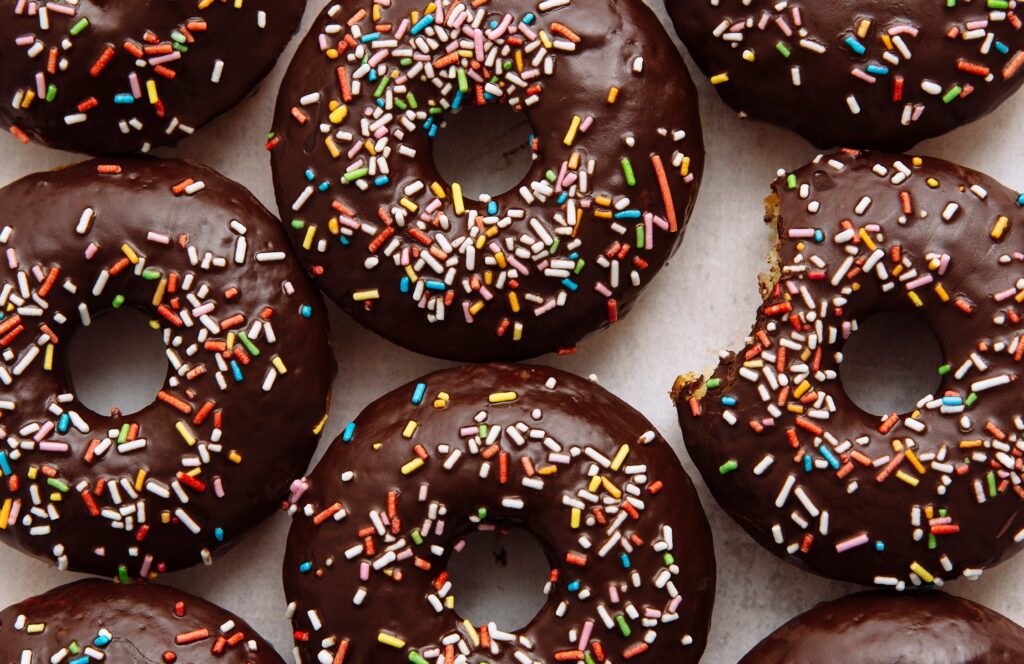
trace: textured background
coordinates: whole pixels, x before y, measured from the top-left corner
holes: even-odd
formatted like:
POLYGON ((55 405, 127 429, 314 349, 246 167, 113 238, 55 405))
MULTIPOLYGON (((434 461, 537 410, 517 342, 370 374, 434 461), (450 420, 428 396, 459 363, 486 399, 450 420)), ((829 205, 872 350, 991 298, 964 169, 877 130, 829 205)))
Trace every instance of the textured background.
MULTIPOLYGON (((777 169, 801 166, 817 153, 811 145, 781 130, 738 120, 703 80, 698 82, 709 162, 701 194, 682 248, 654 283, 637 309, 612 329, 582 344, 576 356, 539 359, 582 375, 595 374, 601 383, 645 413, 676 449, 697 484, 714 531, 719 570, 716 613, 705 661, 714 664, 733 662, 778 625, 820 601, 837 597, 855 588, 813 577, 781 562, 753 543, 714 503, 696 476, 683 447, 668 391, 677 373, 713 365, 718 350, 739 344, 748 331, 758 304, 756 278, 769 248, 768 229, 761 223, 763 198, 777 169)), ((286 656, 292 648, 279 575, 288 518, 277 513, 212 566, 165 576, 161 581, 200 594, 243 615, 286 656)), ((446 363, 408 353, 360 329, 332 307, 334 342, 340 368, 321 451, 365 405, 384 392, 446 363)), ((269 161, 263 146, 278 85, 293 48, 289 48, 260 90, 218 123, 183 143, 175 154, 201 160, 250 188, 269 208, 274 209, 269 161)), ((1024 116, 1024 92, 983 121, 917 147, 919 153, 946 158, 987 172, 1015 190, 1024 189, 1024 171, 1019 167, 1024 135, 1011 130, 1024 116)), ((1023 556, 985 574, 980 581, 948 584, 949 591, 973 598, 1024 623, 1024 601, 1013 579, 1024 580, 1023 556)), ((75 579, 0 546, 0 607, 75 579)), ((80 158, 34 146, 22 146, 6 133, 0 137, 0 185, 28 173, 69 163, 80 158)), ((310 2, 302 34, 324 2, 310 2)))

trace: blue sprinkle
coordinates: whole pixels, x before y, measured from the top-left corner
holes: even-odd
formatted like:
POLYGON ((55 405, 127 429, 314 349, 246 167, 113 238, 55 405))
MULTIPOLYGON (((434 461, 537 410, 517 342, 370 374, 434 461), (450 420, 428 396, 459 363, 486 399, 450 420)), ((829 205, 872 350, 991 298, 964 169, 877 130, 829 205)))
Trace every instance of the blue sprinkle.
POLYGON ((487 211, 489 215, 496 215, 499 211, 498 205, 496 201, 490 200, 487 205, 487 211))
POLYGON ((325 181, 318 185, 318 190, 322 193, 328 191, 330 185, 328 181, 325 181))
POLYGON ((240 366, 235 360, 231 360, 230 364, 233 376, 236 382, 242 382, 244 378, 240 366))
POLYGON ((414 25, 410 31, 412 35, 417 35, 432 24, 434 23, 434 18, 431 13, 423 18, 414 25))
POLYGON ((820 453, 826 460, 833 469, 838 470, 841 465, 839 460, 828 445, 823 444, 818 448, 820 453))
POLYGON ((83 656, 79 657, 69 660, 69 664, 89 664, 90 656, 83 656))
POLYGON ((819 229, 815 229, 814 235, 814 239, 815 243, 820 244, 824 243, 825 237, 823 231, 819 229))
POLYGON ((410 280, 408 276, 403 276, 400 281, 400 292, 404 293, 408 293, 410 289, 410 280))
POLYGON ((133 104, 135 100, 134 96, 129 93, 119 93, 114 96, 114 104, 133 104))
POLYGON ((576 291, 579 286, 569 278, 562 279, 562 284, 571 291, 576 291))
POLYGON ((94 639, 93 644, 98 647, 103 648, 107 646, 112 641, 111 637, 101 634, 94 639))
POLYGON ((804 454, 804 468, 805 472, 810 472, 813 470, 813 466, 811 456, 808 454, 804 454))
POLYGON ((1004 43, 1000 41, 996 41, 995 44, 996 49, 1001 53, 1005 55, 1009 52, 1009 47, 1004 43))
POLYGON ((856 54, 860 55, 864 55, 866 53, 866 49, 854 36, 848 36, 844 41, 856 54))
POLYGON ((721 403, 726 406, 735 406, 738 400, 733 396, 723 396, 721 399, 721 403))
POLYGON ((307 318, 311 318, 312 312, 312 307, 309 305, 301 305, 299 312, 302 317, 307 318))
POLYGON ((621 562, 624 568, 629 569, 631 566, 631 562, 629 556, 625 553, 621 553, 620 558, 621 562))
POLYGON ((350 239, 346 236, 344 235, 340 235, 339 237, 339 241, 343 246, 347 246, 351 243, 350 239))
POLYGON ((579 256, 580 258, 579 252, 574 251, 568 255, 568 258, 575 261, 579 259, 579 256))
POLYGON ((434 138, 436 135, 438 131, 438 125, 434 124, 436 125, 431 126, 428 133, 430 138, 434 138))
POLYGON ((1017 200, 1017 204, 1020 206, 1024 206, 1024 193, 1023 193, 1018 196, 1017 200))
POLYGON ((489 26, 492 30, 498 27, 499 23, 495 20, 492 20, 489 24, 489 26))
POLYGON ((305 562, 300 564, 299 569, 301 573, 308 573, 312 568, 312 562, 305 562))
POLYGON ((375 103, 381 108, 385 108, 385 102, 383 98, 379 98, 375 100, 375 103))
POLYGON ((876 541, 874 546, 875 546, 876 551, 881 552, 885 551, 885 545, 883 541, 879 540, 877 541, 876 541))
POLYGON ((579 580, 573 580, 567 585, 567 589, 571 592, 576 592, 580 588, 581 584, 579 580))
POLYGON ((942 404, 949 406, 958 406, 963 405, 963 398, 954 396, 943 396, 942 399, 942 404))
POLYGON ((315 172, 311 169, 306 169, 305 173, 304 174, 306 179, 311 182, 313 181, 315 177, 315 172))
POLYGON ((219 528, 215 528, 214 533, 215 537, 218 542, 224 542, 224 532, 223 528, 217 527, 219 528))
POLYGON ((560 205, 564 204, 568 197, 568 193, 563 191, 559 196, 557 202, 560 205))
POLYGON ((371 42, 377 40, 381 36, 379 32, 371 32, 373 33, 368 33, 362 36, 360 40, 362 43, 366 43, 371 42))
POLYGON ((374 185, 378 187, 382 187, 388 184, 390 180, 388 176, 384 175, 379 175, 374 180, 374 185))
POLYGON ((523 24, 530 25, 535 21, 535 15, 532 13, 527 13, 522 20, 523 24))
POLYGON ((641 218, 641 210, 623 210, 614 214, 614 219, 637 219, 641 218))
POLYGON ((426 390, 426 383, 417 383, 414 392, 412 399, 412 403, 415 405, 419 405, 422 403, 426 390))
POLYGON ((435 279, 425 280, 425 285, 428 290, 437 291, 442 291, 446 290, 446 286, 444 282, 435 279))
POLYGON ((888 75, 890 71, 888 67, 884 66, 873 64, 866 66, 866 69, 869 73, 879 75, 888 75))
MULTIPOLYGON (((374 82, 379 78, 379 77, 375 69, 371 70, 367 77, 369 81, 374 82)), ((382 100, 377 100, 380 101, 382 100)))
POLYGON ((354 422, 350 422, 345 428, 342 437, 343 442, 350 442, 354 437, 355 430, 356 426, 354 422))
POLYGON ((0 474, 6 475, 8 476, 13 475, 11 467, 9 464, 7 454, 6 452, 0 452, 0 474))
POLYGON ((58 420, 58 424, 57 428, 59 433, 65 433, 69 430, 70 424, 70 418, 67 413, 63 413, 58 420))
POLYGON ((456 93, 451 106, 452 110, 457 110, 460 108, 463 98, 463 94, 461 90, 456 92, 456 93))

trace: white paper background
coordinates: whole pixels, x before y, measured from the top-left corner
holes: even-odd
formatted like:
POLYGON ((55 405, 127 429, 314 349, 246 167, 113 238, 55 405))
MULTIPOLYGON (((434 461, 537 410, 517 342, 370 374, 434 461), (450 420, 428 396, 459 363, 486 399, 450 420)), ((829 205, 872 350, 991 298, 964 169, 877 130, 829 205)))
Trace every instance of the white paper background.
MULTIPOLYGON (((686 456, 668 392, 677 373, 710 366, 720 348, 738 345, 749 330, 758 301, 755 280, 769 246, 768 232, 761 220, 767 186, 778 168, 795 168, 810 160, 817 152, 801 139, 784 131, 738 120, 703 80, 698 82, 708 158, 703 188, 683 246, 630 316, 582 346, 576 356, 540 360, 583 375, 596 374, 602 384, 644 412, 677 450, 698 487, 714 531, 719 573, 715 616, 705 662, 732 663, 774 628, 817 602, 847 593, 853 587, 816 578, 776 560, 752 541, 713 502, 686 456)), ((213 565, 164 576, 161 581, 199 594, 241 614, 287 658, 292 646, 279 573, 289 518, 279 512, 213 565)), ((320 452, 363 407, 382 393, 446 363, 408 353, 359 328, 333 307, 331 319, 340 371, 335 384, 333 407, 320 452)), ((200 160, 249 187, 269 207, 275 210, 268 157, 263 146, 278 85, 294 46, 294 42, 261 90, 213 126, 182 144, 176 154, 200 160)), ((947 158, 989 173, 1016 190, 1024 189, 1024 174, 1017 165, 1024 138, 1020 130, 1024 101, 1023 93, 986 119, 918 147, 918 153, 947 158)), ((0 607, 77 578, 0 546, 0 607)), ((948 590, 973 598, 1024 623, 1024 602, 1013 580, 1024 580, 1023 556, 985 574, 981 581, 949 583, 948 590)), ((0 138, 0 184, 32 172, 69 163, 81 157, 20 144, 7 134, 0 138)), ((302 29, 303 35, 323 2, 311 2, 302 29)))

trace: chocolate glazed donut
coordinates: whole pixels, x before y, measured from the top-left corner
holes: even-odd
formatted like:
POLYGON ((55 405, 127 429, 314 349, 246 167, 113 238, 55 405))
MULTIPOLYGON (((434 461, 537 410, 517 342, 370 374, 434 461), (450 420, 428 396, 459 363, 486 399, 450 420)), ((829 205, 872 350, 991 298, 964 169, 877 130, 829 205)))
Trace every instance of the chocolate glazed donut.
POLYGON ((271 645, 264 640, 243 620, 216 605, 178 590, 158 585, 120 585, 100 580, 87 580, 65 585, 0 611, 0 661, 39 664, 46 662, 94 662, 102 660, 118 664, 166 664, 216 661, 225 664, 284 664, 271 645))
POLYGON ((317 444, 335 368, 322 300, 292 256, 279 224, 247 190, 204 166, 179 160, 124 159, 87 162, 49 173, 33 174, 0 190, 0 208, 8 212, 0 237, 4 257, 0 278, 0 539, 20 550, 53 562, 61 569, 141 578, 211 560, 213 553, 279 507, 291 479, 304 471, 317 444), (94 413, 78 401, 67 365, 67 343, 82 326, 119 307, 132 307, 146 313, 167 347, 167 379, 151 405, 132 415, 94 413))
POLYGON ((850 147, 904 150, 927 138, 939 135, 986 115, 1016 91, 1024 80, 1024 33, 1018 2, 965 2, 873 0, 814 2, 799 0, 670 0, 666 7, 689 52, 725 102, 744 117, 767 121, 795 131, 820 148, 850 147))
POLYGON ((767 219, 777 227, 779 243, 762 288, 764 300, 743 351, 725 354, 718 368, 706 376, 681 376, 674 390, 687 448, 720 505, 766 548, 792 563, 833 579, 901 587, 972 576, 1018 552, 1024 539, 1021 475, 1024 422, 1019 379, 1024 353, 1020 304, 1024 299, 1021 198, 987 176, 941 160, 877 153, 841 153, 821 158, 774 182, 767 219), (874 416, 857 407, 838 381, 844 345, 862 321, 882 311, 913 315, 930 327, 942 349, 943 365, 935 367, 942 381, 934 394, 921 395, 913 412, 874 416))
POLYGON ((888 591, 868 591, 824 603, 793 619, 768 636, 741 660, 739 664, 863 664, 927 662, 931 664, 1013 664, 1024 660, 1024 629, 1004 616, 976 603, 935 591, 900 593, 888 591))
POLYGON ((266 75, 297 28, 305 7, 305 0, 110 0, 0 0, 0 124, 24 142, 33 140, 55 148, 95 154, 108 154, 147 151, 152 147, 174 144, 240 102, 266 75))
POLYGON ((682 60, 653 13, 643 3, 612 0, 502 0, 485 4, 440 0, 432 14, 421 15, 421 1, 395 0, 374 20, 368 1, 328 5, 300 46, 281 87, 270 144, 278 207, 300 256, 326 294, 363 325, 406 348, 439 357, 469 361, 520 359, 572 347, 584 336, 615 321, 631 309, 641 291, 678 248, 703 172, 703 146, 694 88, 682 60), (506 104, 524 113, 533 127, 533 165, 520 186, 480 203, 463 197, 460 183, 444 181, 431 157, 433 135, 446 131, 445 117, 485 104, 506 104))
POLYGON ((519 664, 560 661, 698 662, 705 646, 714 594, 715 569, 710 530, 691 482, 668 444, 643 416, 597 385, 555 369, 518 365, 483 365, 439 371, 396 390, 369 405, 332 446, 310 476, 293 486, 294 517, 284 563, 284 582, 301 662, 369 663, 447 661, 461 655, 466 663, 519 664), (492 623, 475 625, 457 615, 459 601, 445 570, 462 537, 477 530, 516 526, 527 529, 541 542, 551 564, 545 607, 523 630, 508 633, 492 623))

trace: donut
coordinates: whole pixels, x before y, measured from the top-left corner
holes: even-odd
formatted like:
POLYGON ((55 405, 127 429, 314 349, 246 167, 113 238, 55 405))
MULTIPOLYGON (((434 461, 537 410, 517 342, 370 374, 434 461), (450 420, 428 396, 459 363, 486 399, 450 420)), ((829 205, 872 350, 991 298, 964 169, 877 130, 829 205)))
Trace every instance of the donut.
POLYGON ((569 661, 698 662, 705 647, 715 588, 715 565, 710 529, 690 480, 668 444, 642 415, 599 386, 556 369, 521 365, 476 365, 438 371, 399 388, 370 404, 331 446, 311 474, 293 486, 293 516, 284 563, 285 592, 296 638, 296 662, 366 663, 451 661, 498 664, 569 661), (525 529, 540 541, 551 567, 544 608, 524 629, 509 632, 490 622, 475 625, 459 615, 458 591, 448 578, 447 563, 469 533, 515 527, 525 529))
POLYGON ((0 99, 0 125, 24 143, 34 141, 54 148, 100 155, 135 152, 176 143, 239 103, 266 75, 297 28, 306 4, 304 0, 250 0, 235 2, 215 0, 1 0, 0 5, 0 99))
POLYGON ((1010 664, 1024 660, 1024 629, 1006 617, 979 604, 938 591, 899 593, 888 591, 866 591, 823 603, 788 622, 762 641, 741 660, 740 664, 874 664, 881 662, 928 662, 932 664, 1010 664))
POLYGON ((799 0, 669 0, 667 10, 691 56, 726 104, 742 116, 764 121, 795 131, 819 148, 849 147, 906 150, 924 139, 943 134, 988 114, 1021 86, 1024 61, 1024 33, 1018 2, 894 2, 890 0, 849 0, 842 2, 810 2, 799 0))
POLYGON ((612 0, 508 0, 487 4, 443 0, 433 3, 395 0, 386 6, 362 2, 328 4, 300 45, 282 84, 269 143, 278 207, 297 252, 324 293, 363 326, 406 348, 433 356, 464 361, 516 360, 558 350, 569 352, 581 338, 618 320, 631 309, 641 291, 677 249, 694 203, 703 170, 703 143, 694 88, 682 60, 652 11, 641 3, 612 0), (434 136, 449 130, 446 119, 491 104, 521 111, 532 127, 532 164, 524 180, 510 191, 469 199, 459 182, 446 182, 431 157, 434 136))
POLYGON ((8 212, 0 226, 0 480, 0 540, 64 569, 120 577, 124 582, 211 561, 214 553, 281 506, 292 480, 304 473, 315 449, 326 412, 335 367, 322 300, 290 252, 279 222, 244 188, 202 165, 183 161, 122 158, 115 161, 89 161, 60 170, 28 176, 0 190, 0 208, 8 212), (166 345, 167 377, 152 403, 135 414, 93 412, 76 397, 65 350, 77 331, 103 315, 128 306, 146 314, 166 345))
POLYGON ((99 661, 163 663, 213 661, 229 664, 284 664, 271 645, 258 635, 245 621, 222 608, 193 595, 162 585, 124 585, 93 579, 67 584, 0 611, 0 661, 25 664, 41 664, 45 662, 67 662, 85 664, 99 661))
POLYGON ((820 157, 774 182, 765 217, 778 233, 770 273, 762 277, 763 304, 742 350, 724 354, 716 370, 680 377, 673 390, 687 449, 719 504, 763 546, 792 563, 826 577, 870 585, 897 586, 937 584, 962 576, 972 577, 1017 552, 1024 537, 1021 474, 1024 423, 1019 380, 1024 352, 1021 323, 1024 199, 986 175, 938 159, 869 152, 842 152, 820 157), (864 321, 881 311, 911 316, 932 330, 942 351, 942 364, 935 367, 941 382, 934 394, 920 395, 913 411, 871 415, 853 402, 838 379, 846 343, 864 321))

